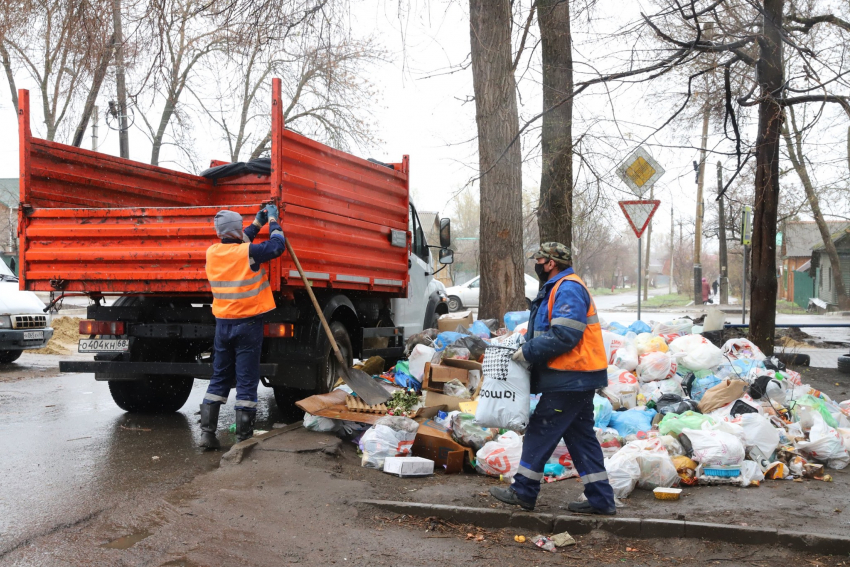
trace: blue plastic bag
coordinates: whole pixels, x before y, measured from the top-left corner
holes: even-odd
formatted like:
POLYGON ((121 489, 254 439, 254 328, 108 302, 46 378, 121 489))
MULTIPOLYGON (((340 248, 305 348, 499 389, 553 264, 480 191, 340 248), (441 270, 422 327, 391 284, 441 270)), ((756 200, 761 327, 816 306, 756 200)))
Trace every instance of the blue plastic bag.
POLYGON ((608 330, 613 333, 620 335, 625 335, 629 329, 625 326, 617 322, 613 322, 608 325, 608 330))
POLYGON ((487 326, 483 321, 476 320, 471 327, 470 332, 474 335, 476 335, 484 339, 488 339, 492 336, 490 330, 487 326))
POLYGON ((634 332, 636 334, 647 333, 651 332, 651 327, 646 323, 642 321, 635 321, 628 327, 628 331, 634 332))
POLYGON ((509 312, 504 315, 504 321, 506 326, 508 330, 512 331, 519 325, 523 323, 528 322, 530 315, 530 310, 525 311, 509 312))
POLYGON ((713 374, 708 374, 701 377, 696 377, 691 385, 690 398, 698 402, 702 399, 706 391, 722 382, 722 380, 713 374))
POLYGON ((441 352, 458 339, 464 337, 464 334, 450 331, 445 331, 438 334, 433 345, 437 352, 441 352))
POLYGON ((606 428, 610 421, 613 411, 612 405, 608 399, 595 393, 594 396, 593 402, 594 406, 594 427, 599 428, 606 428))
POLYGON ((642 409, 635 408, 625 411, 618 411, 612 413, 609 423, 609 427, 615 428, 621 437, 625 437, 642 431, 647 432, 652 429, 652 421, 657 412, 652 409, 642 409))

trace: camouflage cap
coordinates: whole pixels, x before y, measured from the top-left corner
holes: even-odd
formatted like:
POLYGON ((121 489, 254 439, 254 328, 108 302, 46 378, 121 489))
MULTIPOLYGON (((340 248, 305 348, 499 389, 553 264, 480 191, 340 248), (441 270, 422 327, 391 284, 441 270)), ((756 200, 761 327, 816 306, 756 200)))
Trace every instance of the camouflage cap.
POLYGON ((561 264, 571 263, 571 253, 569 247, 557 242, 546 242, 541 244, 539 250, 532 255, 531 259, 547 258, 561 264))

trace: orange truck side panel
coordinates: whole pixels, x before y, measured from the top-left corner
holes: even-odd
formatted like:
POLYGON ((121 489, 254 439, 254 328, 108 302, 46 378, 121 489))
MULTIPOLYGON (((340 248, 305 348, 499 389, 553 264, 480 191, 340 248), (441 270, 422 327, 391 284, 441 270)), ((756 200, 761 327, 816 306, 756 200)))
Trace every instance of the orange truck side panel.
MULTIPOLYGON (((210 294, 204 268, 206 247, 217 241, 212 221, 216 211, 226 208, 240 213, 248 225, 263 202, 276 201, 281 211, 283 229, 315 287, 378 292, 392 296, 404 296, 408 281, 408 249, 390 246, 390 230, 408 232, 408 185, 407 158, 390 170, 283 129, 282 117, 273 120, 272 176, 249 174, 213 182, 209 179, 30 137, 28 91, 19 92, 20 176, 20 286, 27 290, 107 293, 210 294)), ((268 267, 273 290, 303 286, 286 254, 268 267)), ((275 79, 273 113, 280 111, 280 83, 275 79)), ((269 238, 265 228, 256 242, 269 238)))

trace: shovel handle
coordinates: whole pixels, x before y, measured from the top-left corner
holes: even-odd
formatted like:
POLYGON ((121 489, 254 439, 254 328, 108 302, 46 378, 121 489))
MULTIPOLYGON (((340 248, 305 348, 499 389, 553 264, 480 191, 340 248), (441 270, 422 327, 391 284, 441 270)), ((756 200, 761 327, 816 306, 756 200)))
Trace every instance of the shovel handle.
POLYGON ((287 236, 285 243, 286 248, 295 265, 298 272, 301 277, 306 290, 311 300, 338 361, 341 366, 344 368, 348 365, 343 358, 329 326, 324 316, 321 308, 312 290, 311 286, 290 243, 290 240, 287 236))

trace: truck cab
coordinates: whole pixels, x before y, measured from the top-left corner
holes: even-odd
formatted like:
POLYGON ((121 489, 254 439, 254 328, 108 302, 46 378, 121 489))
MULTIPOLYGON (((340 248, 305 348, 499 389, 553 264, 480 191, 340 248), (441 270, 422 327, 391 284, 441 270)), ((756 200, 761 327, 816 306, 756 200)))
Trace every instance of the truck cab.
POLYGON ((45 304, 32 292, 19 290, 18 278, 4 262, 0 261, 0 364, 8 364, 18 359, 24 350, 41 348, 47 344, 53 333, 49 314, 45 313, 45 304))

